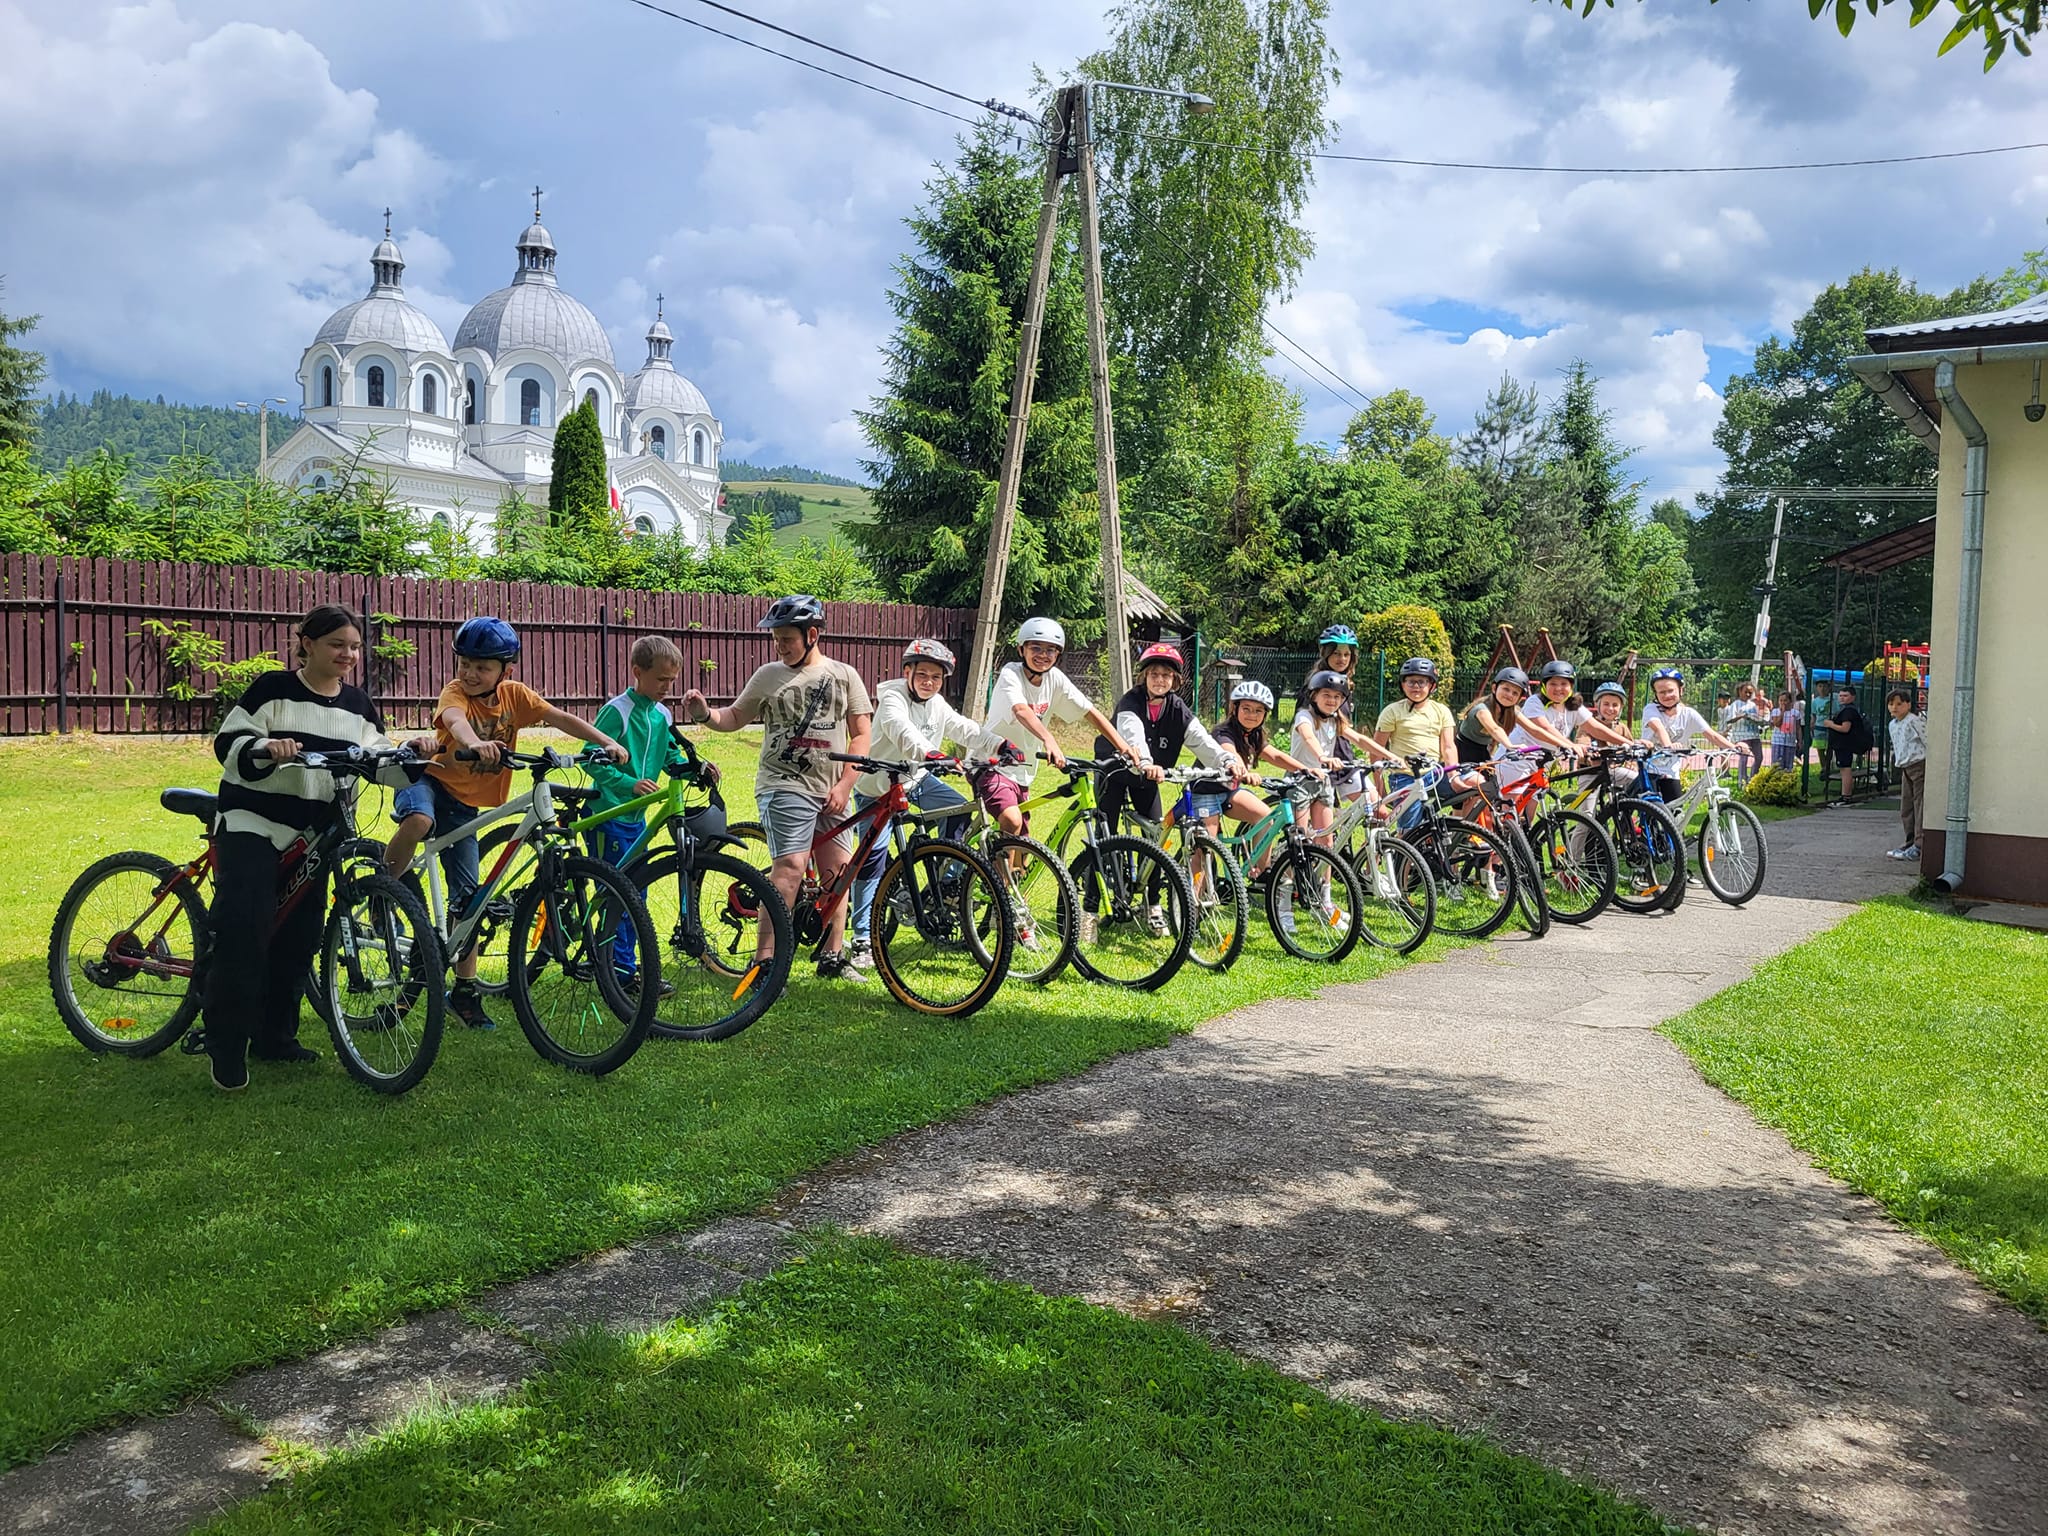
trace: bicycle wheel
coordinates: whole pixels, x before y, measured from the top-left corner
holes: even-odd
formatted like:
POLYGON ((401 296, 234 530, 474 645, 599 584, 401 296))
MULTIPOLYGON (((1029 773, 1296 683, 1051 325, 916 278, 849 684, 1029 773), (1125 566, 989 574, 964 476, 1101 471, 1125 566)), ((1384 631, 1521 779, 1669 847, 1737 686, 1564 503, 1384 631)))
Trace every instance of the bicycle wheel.
POLYGON ((1071 876, 1048 847, 1029 837, 996 835, 976 845, 1006 889, 1015 937, 1008 973, 1017 980, 1042 985, 1054 980, 1073 958, 1079 897, 1071 876))
POLYGON ((1748 806, 1731 801, 1710 802, 1696 839, 1701 877, 1711 892, 1730 905, 1742 905, 1759 893, 1765 874, 1767 853, 1763 823, 1748 806))
POLYGON ((1673 890, 1682 900, 1685 865, 1684 845, 1668 813, 1662 805, 1633 797, 1617 801, 1609 814, 1618 862, 1617 887, 1612 903, 1621 910, 1643 915, 1675 904, 1673 890))
POLYGON ((1281 850, 1269 868, 1266 889, 1267 922, 1282 948, 1295 958, 1322 963, 1340 963, 1357 944, 1361 928, 1355 916, 1362 902, 1359 878, 1350 863, 1324 847, 1301 842, 1281 850))
POLYGON ((80 874, 60 902, 51 929, 47 964, 52 997, 68 1030, 88 1050, 143 1057, 161 1052, 185 1034, 201 1006, 204 964, 209 945, 206 909, 190 882, 177 878, 181 867, 153 853, 132 850, 103 857, 80 874))
POLYGON ((794 962, 795 949, 787 907, 763 872, 724 854, 694 851, 686 865, 680 853, 668 853, 637 863, 628 872, 642 891, 660 950, 660 983, 651 1033, 664 1038, 709 1041, 726 1039, 754 1023, 782 993, 794 962), (766 922, 771 947, 766 960, 756 960, 756 936, 766 922))
POLYGON ((1440 816, 1426 831, 1423 850, 1437 888, 1437 926, 1446 933, 1465 938, 1485 938, 1497 930, 1515 910, 1518 880, 1510 850, 1495 833, 1469 823, 1440 816))
POLYGON ((1369 945, 1406 955, 1427 940, 1435 925, 1436 896, 1434 882, 1420 853, 1397 835, 1366 833, 1358 840, 1358 854, 1350 861, 1359 881, 1359 900, 1354 912, 1363 937, 1369 945))
POLYGON ((616 1069, 638 1049, 651 1027, 658 999, 660 956, 648 911, 631 881, 604 862, 577 854, 548 857, 514 906, 514 932, 538 934, 546 965, 510 967, 510 996, 527 1040, 544 1059, 577 1071, 599 1076, 616 1069))
POLYGON ((1177 864, 1158 846, 1129 836, 1112 836, 1083 849, 1069 867, 1080 897, 1079 935, 1073 965, 1087 979, 1147 992, 1163 985, 1184 965, 1192 945, 1191 896, 1186 877, 1177 864))
POLYGON ((445 1001, 444 960, 423 904, 403 883, 379 873, 340 881, 325 929, 318 962, 329 1032, 340 1061, 354 1079, 379 1092, 396 1095, 407 1091, 425 1076, 437 1054, 443 1029, 445 1001))
POLYGON ((1242 953, 1250 918, 1249 889, 1241 867, 1220 841, 1200 828, 1185 831, 1176 856, 1189 885, 1194 917, 1189 960, 1206 970, 1227 971, 1242 953))
POLYGON ((1549 813, 1526 830, 1536 855, 1551 916, 1558 922, 1579 925, 1590 921, 1613 903, 1619 866, 1614 843, 1604 828, 1584 813, 1561 809, 1549 813))
POLYGON ((1541 938, 1550 931, 1551 914, 1536 853, 1520 823, 1514 820, 1505 820, 1502 825, 1502 834, 1514 858, 1516 869, 1516 904, 1532 937, 1541 938))
POLYGON ((877 887, 870 942, 877 970, 891 995, 907 1007, 937 1017, 961 1018, 981 1008, 1003 984, 1011 960, 1014 936, 1007 895, 998 876, 981 854, 945 839, 919 840, 886 866, 877 887))

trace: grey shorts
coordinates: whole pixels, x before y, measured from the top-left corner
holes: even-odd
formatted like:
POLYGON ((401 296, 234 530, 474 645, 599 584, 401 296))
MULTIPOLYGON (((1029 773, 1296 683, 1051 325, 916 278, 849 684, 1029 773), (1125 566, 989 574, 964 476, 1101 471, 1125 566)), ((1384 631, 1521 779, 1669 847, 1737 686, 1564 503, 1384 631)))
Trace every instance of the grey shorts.
MULTIPOLYGON (((756 803, 771 857, 777 858, 810 850, 819 831, 826 825, 824 800, 795 790, 769 788, 756 790, 756 803)), ((854 845, 853 829, 848 828, 831 841, 843 851, 850 852, 854 845)))

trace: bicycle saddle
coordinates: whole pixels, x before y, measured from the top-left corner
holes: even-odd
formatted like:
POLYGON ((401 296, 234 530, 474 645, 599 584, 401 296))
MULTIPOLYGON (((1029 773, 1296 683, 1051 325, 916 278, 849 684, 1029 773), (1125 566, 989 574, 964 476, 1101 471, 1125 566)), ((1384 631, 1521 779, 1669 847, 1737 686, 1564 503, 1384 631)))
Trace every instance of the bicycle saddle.
POLYGON ((169 788, 160 793, 160 805, 172 813, 192 816, 210 826, 215 818, 217 807, 217 796, 214 792, 187 788, 169 788))

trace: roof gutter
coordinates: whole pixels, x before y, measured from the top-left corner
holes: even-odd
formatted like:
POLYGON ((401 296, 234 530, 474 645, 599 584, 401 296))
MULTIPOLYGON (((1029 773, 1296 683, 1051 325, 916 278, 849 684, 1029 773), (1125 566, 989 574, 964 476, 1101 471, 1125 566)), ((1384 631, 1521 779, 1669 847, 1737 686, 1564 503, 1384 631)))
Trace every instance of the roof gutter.
POLYGON ((1852 357, 1848 365, 1871 392, 1899 416, 1908 430, 1938 457, 1940 428, 1927 414, 1913 394, 1893 373, 1891 358, 1886 355, 1852 357))
POLYGON ((1940 429, 1896 375, 1909 369, 1939 368, 1943 364, 1971 366, 1997 362, 2048 358, 2048 340, 1971 346, 1934 347, 1873 353, 1850 358, 1847 365, 1872 392, 1899 415, 1906 427, 1932 451, 1938 451, 1940 429))
POLYGON ((1978 644, 1989 437, 1956 386, 1956 361, 1943 357, 1935 364, 1935 390, 1947 419, 1952 419, 1965 438, 1966 447, 1962 509, 1962 531, 1956 647, 1953 669, 1951 737, 1943 871, 1934 884, 1949 894, 1960 889, 1964 877, 1971 794, 1975 680, 1978 644))

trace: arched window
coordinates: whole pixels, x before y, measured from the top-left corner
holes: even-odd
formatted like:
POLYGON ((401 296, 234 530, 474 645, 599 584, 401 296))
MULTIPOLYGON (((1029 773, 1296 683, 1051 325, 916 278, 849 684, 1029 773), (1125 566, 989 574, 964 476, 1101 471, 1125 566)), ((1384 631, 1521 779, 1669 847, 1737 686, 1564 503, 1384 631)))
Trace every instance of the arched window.
POLYGON ((647 436, 649 451, 657 458, 666 459, 667 451, 666 427, 656 424, 649 429, 647 436))
POLYGON ((334 372, 331 365, 323 365, 321 372, 320 404, 324 407, 332 407, 334 403, 334 372))
POLYGON ((586 390, 584 398, 584 403, 589 406, 594 414, 599 413, 599 402, 597 393, 594 387, 586 390))
POLYGON ((707 451, 708 445, 705 433, 700 429, 693 432, 692 441, 692 463, 699 466, 707 464, 707 451))
POLYGON ((642 534, 652 534, 655 530, 652 519, 644 515, 634 517, 633 526, 636 532, 642 534))
POLYGON ((521 382, 520 403, 520 419, 523 424, 532 425, 540 425, 540 386, 537 380, 529 378, 521 382))
POLYGON ((385 372, 381 366, 373 365, 368 369, 366 377, 367 404, 372 407, 383 407, 386 401, 385 386, 385 372))
POLYGON ((425 374, 422 379, 421 394, 421 408, 423 413, 430 416, 438 414, 438 386, 436 377, 431 374, 425 374))
POLYGON ((465 381, 464 392, 463 419, 465 425, 474 425, 476 421, 476 390, 474 380, 465 381))
POLYGON ((450 517, 446 510, 437 509, 432 515, 430 521, 434 527, 445 530, 452 526, 450 517))
POLYGON ((316 492, 324 491, 327 487, 328 483, 326 475, 322 473, 317 473, 311 477, 310 486, 316 492))

